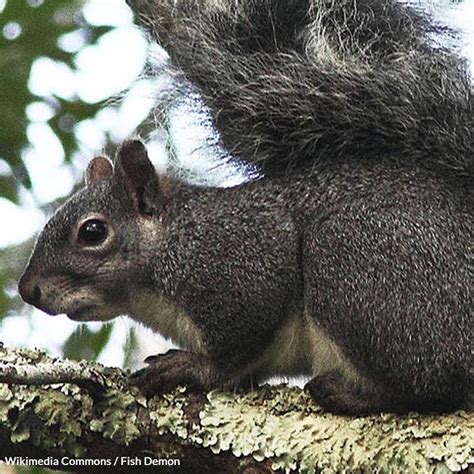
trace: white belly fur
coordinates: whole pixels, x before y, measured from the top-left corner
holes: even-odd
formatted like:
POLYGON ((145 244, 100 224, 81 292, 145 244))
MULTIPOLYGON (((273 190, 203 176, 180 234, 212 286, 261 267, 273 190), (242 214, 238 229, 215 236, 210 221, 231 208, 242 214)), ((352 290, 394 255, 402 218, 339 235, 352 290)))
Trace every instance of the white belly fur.
POLYGON ((250 375, 260 381, 273 376, 282 377, 317 376, 336 369, 340 370, 355 378, 356 371, 337 346, 307 313, 294 316, 279 329, 271 345, 265 351, 260 358, 249 367, 243 375, 250 375))
MULTIPOLYGON (((236 375, 236 379, 248 376, 260 382, 273 376, 283 377, 316 376, 335 369, 341 370, 355 377, 356 371, 334 342, 325 333, 308 314, 304 313, 292 317, 278 330, 271 344, 258 359, 236 375)), ((205 353, 203 339, 200 331, 189 316, 175 305, 162 296, 147 293, 138 295, 131 301, 129 315, 134 319, 142 323, 184 349, 200 353, 205 353)))
POLYGON ((200 331, 189 316, 183 311, 164 297, 149 293, 136 295, 130 303, 130 307, 129 316, 145 325, 165 338, 169 339, 176 345, 184 349, 200 353, 205 353, 202 336, 200 331))

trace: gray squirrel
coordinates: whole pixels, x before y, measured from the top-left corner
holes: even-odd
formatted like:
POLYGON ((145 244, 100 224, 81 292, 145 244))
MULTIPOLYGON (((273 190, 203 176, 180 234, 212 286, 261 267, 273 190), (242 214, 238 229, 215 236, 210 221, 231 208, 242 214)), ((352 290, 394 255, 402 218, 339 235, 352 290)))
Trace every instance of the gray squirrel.
POLYGON ((23 299, 50 314, 64 313, 76 321, 107 320, 126 313, 184 348, 148 358, 148 366, 132 375, 131 382, 150 395, 168 390, 181 383, 204 391, 223 384, 244 384, 274 376, 309 376, 306 389, 323 408, 336 413, 360 414, 384 411, 443 411, 465 406, 473 392, 473 215, 474 151, 472 86, 466 63, 443 39, 444 31, 422 12, 394 0, 211 0, 129 0, 149 34, 168 51, 175 73, 185 87, 199 91, 214 120, 224 146, 235 158, 258 167, 263 177, 228 189, 198 186, 155 172, 142 141, 133 138, 122 145, 113 162, 102 156, 92 159, 86 174, 86 185, 55 212, 41 233, 18 288, 23 299))

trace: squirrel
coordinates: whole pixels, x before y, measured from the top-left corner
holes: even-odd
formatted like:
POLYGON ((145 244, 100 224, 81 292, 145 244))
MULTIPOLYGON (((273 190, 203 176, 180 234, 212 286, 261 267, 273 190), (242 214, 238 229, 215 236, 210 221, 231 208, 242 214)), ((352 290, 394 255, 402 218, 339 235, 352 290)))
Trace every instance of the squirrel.
POLYGON ((230 188, 201 187, 155 171, 141 139, 129 139, 119 149, 113 162, 103 155, 92 159, 86 172, 86 185, 53 214, 40 234, 18 289, 24 300, 50 314, 65 313, 75 321, 104 320, 126 314, 163 335, 183 349, 147 358, 148 366, 130 376, 148 397, 182 384, 205 391, 221 385, 264 381, 271 376, 309 376, 305 389, 327 411, 349 415, 381 412, 447 411, 466 406, 473 393, 473 217, 474 151, 472 85, 465 60, 443 40, 434 40, 446 30, 436 25, 427 14, 394 0, 359 0, 335 2, 331 0, 129 0, 149 34, 167 50, 175 75, 185 89, 198 91, 212 116, 224 147, 234 158, 258 167, 261 176, 230 188))

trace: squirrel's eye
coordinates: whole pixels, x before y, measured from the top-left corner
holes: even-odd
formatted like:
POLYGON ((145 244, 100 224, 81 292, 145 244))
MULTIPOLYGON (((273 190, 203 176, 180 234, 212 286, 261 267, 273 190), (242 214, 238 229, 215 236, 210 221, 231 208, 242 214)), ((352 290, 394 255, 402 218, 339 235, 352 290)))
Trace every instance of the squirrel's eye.
POLYGON ((108 232, 106 223, 98 219, 90 219, 82 224, 79 229, 78 236, 78 242, 88 245, 96 245, 101 243, 107 238, 108 232))

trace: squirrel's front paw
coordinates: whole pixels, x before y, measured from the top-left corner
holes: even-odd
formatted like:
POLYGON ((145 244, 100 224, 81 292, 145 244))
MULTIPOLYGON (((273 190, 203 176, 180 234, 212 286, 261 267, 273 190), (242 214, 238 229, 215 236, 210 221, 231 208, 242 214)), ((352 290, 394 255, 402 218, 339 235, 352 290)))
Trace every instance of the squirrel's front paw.
POLYGON ((201 390, 207 390, 213 387, 217 382, 217 372, 208 359, 204 356, 190 352, 179 350, 170 350, 166 353, 148 357, 145 361, 148 366, 132 374, 129 379, 130 385, 139 387, 144 394, 149 397, 161 393, 169 391, 178 385, 185 385, 191 388, 201 390))

